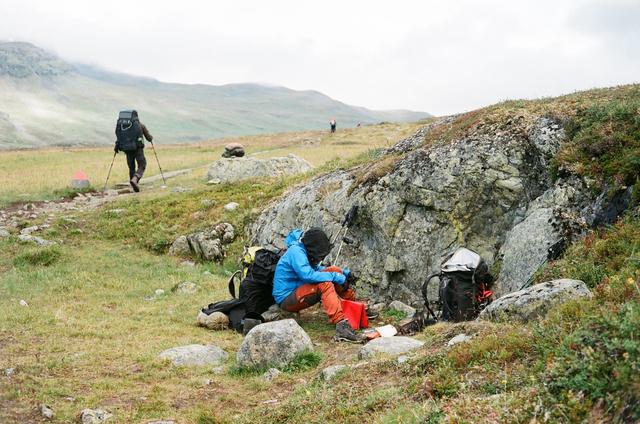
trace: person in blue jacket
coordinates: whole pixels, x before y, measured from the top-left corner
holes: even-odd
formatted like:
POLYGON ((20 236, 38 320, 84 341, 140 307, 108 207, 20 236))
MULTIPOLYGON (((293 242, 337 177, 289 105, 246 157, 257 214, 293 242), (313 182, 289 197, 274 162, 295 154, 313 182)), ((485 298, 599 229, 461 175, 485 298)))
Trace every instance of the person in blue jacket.
POLYGON ((355 292, 344 284, 350 270, 331 267, 326 268, 320 265, 321 261, 327 256, 331 248, 329 239, 321 228, 312 228, 303 233, 301 230, 294 230, 287 237, 285 241, 288 248, 276 266, 272 293, 275 300, 282 309, 289 312, 296 312, 322 302, 322 306, 331 323, 336 325, 336 340, 341 341, 362 342, 365 337, 354 332, 343 312, 340 299, 355 300, 355 292))

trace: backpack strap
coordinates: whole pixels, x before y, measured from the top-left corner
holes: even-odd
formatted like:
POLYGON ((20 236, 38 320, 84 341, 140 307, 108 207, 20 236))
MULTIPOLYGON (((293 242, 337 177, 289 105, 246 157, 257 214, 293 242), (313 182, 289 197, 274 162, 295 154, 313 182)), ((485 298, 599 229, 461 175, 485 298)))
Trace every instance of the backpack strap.
POLYGON ((228 282, 228 288, 229 292, 233 299, 236 299, 235 280, 236 276, 240 275, 241 277, 243 271, 239 270, 235 272, 234 272, 230 278, 228 282))

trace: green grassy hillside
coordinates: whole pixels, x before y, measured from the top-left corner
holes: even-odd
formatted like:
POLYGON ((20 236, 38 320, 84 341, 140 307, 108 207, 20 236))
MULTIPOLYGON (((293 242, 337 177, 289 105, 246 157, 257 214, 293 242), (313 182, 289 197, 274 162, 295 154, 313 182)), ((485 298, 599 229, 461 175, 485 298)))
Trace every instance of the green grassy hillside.
POLYGON ((55 145, 100 145, 114 142, 115 121, 119 110, 134 108, 140 112, 141 119, 160 142, 183 143, 222 137, 327 128, 329 119, 336 117, 339 128, 387 121, 411 121, 426 117, 427 113, 404 111, 374 111, 341 103, 315 91, 297 91, 285 88, 252 84, 231 84, 222 86, 171 84, 149 79, 113 73, 86 66, 76 66, 66 63, 34 46, 24 43, 0 43, 0 97, 4 100, 0 104, 0 148, 37 147, 55 145))

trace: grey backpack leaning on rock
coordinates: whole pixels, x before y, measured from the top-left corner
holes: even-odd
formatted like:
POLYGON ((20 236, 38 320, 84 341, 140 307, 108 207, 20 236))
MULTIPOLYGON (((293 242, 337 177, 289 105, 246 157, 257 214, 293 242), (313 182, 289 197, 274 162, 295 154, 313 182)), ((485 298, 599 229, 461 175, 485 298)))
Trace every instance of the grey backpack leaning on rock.
POLYGON ((434 320, 451 321, 455 322, 471 320, 476 318, 480 312, 491 300, 492 292, 488 289, 493 280, 486 263, 477 253, 465 248, 459 248, 442 264, 440 272, 428 276, 422 287, 422 292, 426 308, 429 314, 434 320), (437 300, 429 300, 429 283, 434 277, 439 277, 438 296, 437 300))

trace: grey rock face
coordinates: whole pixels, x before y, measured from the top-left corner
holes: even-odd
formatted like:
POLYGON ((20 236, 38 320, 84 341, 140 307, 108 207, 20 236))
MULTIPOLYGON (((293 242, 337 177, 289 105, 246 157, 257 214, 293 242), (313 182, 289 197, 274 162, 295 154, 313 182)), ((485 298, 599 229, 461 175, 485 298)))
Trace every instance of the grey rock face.
POLYGON ((583 193, 588 192, 587 187, 577 180, 567 182, 560 182, 535 200, 530 204, 523 221, 517 224, 507 233, 505 242, 500 250, 499 257, 502 261, 500 276, 494 287, 496 295, 512 292, 518 290, 530 280, 538 269, 549 259, 553 259, 560 253, 566 242, 570 238, 573 227, 579 226, 579 207, 586 205, 589 199, 583 193))
POLYGON ((223 260, 226 254, 226 245, 230 244, 235 238, 235 230, 231 224, 225 223, 221 223, 208 230, 178 237, 173 243, 169 250, 169 255, 180 256, 191 256, 206 261, 219 261, 223 260))
POLYGON ((164 359, 170 359, 174 366, 193 366, 216 365, 224 361, 228 358, 228 354, 217 346, 213 345, 195 345, 190 345, 173 348, 164 351, 159 354, 159 358, 164 359))
POLYGON ((234 182, 249 178, 264 177, 273 177, 296 174, 306 172, 313 168, 307 161, 291 154, 286 157, 281 157, 265 159, 249 158, 244 157, 227 159, 223 158, 213 163, 210 167, 208 173, 208 181, 217 179, 223 182, 234 182))
POLYGON ((80 414, 80 420, 82 424, 101 424, 106 422, 112 419, 113 415, 106 411, 98 409, 94 410, 90 409, 84 409, 80 414))
POLYGON ((359 359, 365 359, 376 355, 377 354, 384 354, 393 356, 397 356, 419 348, 424 345, 424 343, 409 337, 399 336, 395 336, 393 337, 382 337, 374 339, 361 348, 358 354, 359 359))
POLYGON ((573 299, 577 299, 582 297, 591 298, 592 294, 583 282, 578 280, 564 279, 559 279, 535 285, 525 289, 511 293, 501 297, 490 304, 481 312, 480 318, 487 320, 516 319, 525 322, 545 315, 552 307, 573 299))
POLYGON ((313 350, 313 345, 307 333, 292 319, 284 320, 260 324, 249 331, 242 343, 236 357, 239 366, 253 366, 266 367, 270 366, 279 367, 285 366, 300 353, 309 350, 313 350))
MULTIPOLYGON (((253 244, 282 247, 281 241, 292 228, 323 227, 330 237, 337 233, 345 214, 352 205, 359 205, 358 216, 348 234, 356 242, 342 247, 341 261, 360 272, 359 290, 374 301, 397 299, 409 304, 420 302, 420 286, 425 276, 438 270, 443 260, 459 247, 466 247, 477 252, 491 265, 494 261, 509 231, 524 219, 529 205, 554 185, 548 176, 548 162, 557 150, 564 135, 558 124, 546 118, 540 118, 529 128, 517 121, 504 129, 496 125, 486 125, 448 144, 423 147, 424 139, 437 125, 427 126, 414 136, 397 143, 389 152, 401 155, 395 164, 381 177, 361 178, 367 175, 376 175, 375 164, 323 175, 289 192, 265 210, 250 228, 253 244), (356 184, 356 177, 366 182, 356 184)), ((439 125, 448 125, 444 118, 439 125)), ((337 245, 330 256, 336 255, 337 245)))

